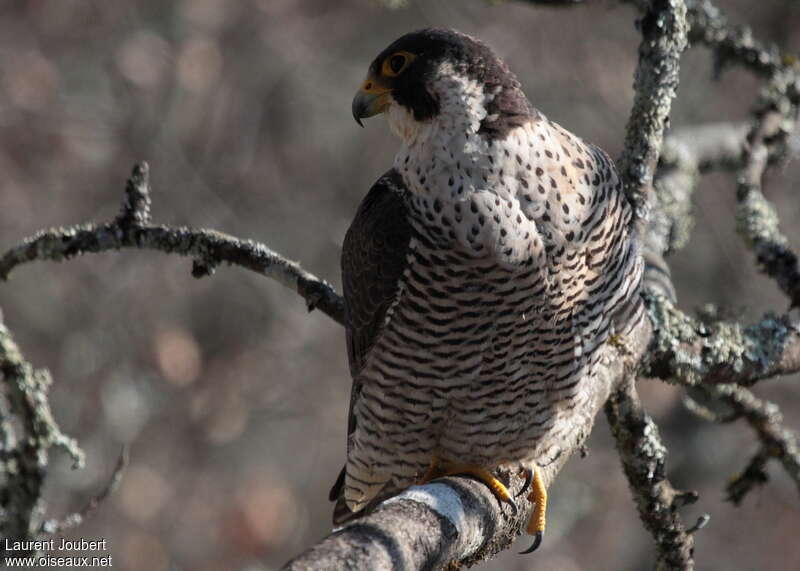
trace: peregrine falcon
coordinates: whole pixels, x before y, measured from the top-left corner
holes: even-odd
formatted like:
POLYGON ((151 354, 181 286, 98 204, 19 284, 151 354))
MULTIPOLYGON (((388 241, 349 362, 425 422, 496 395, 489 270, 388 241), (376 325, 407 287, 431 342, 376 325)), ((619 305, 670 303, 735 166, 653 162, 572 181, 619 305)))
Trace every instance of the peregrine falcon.
POLYGON ((638 240, 631 224, 632 212, 613 164, 606 153, 552 122, 530 104, 514 74, 490 48, 474 38, 452 30, 426 29, 403 36, 377 55, 351 105, 355 121, 382 113, 401 142, 392 167, 376 182, 362 202, 344 240, 342 258, 348 356, 353 381, 349 418, 346 465, 331 492, 337 524, 405 488, 446 474, 469 473, 487 483, 500 501, 514 502, 493 472, 502 466, 524 469, 535 507, 527 529, 538 547, 543 532, 546 493, 538 470, 575 446, 591 423, 588 402, 601 346, 613 335, 624 335, 644 315, 639 295, 642 267, 638 240))

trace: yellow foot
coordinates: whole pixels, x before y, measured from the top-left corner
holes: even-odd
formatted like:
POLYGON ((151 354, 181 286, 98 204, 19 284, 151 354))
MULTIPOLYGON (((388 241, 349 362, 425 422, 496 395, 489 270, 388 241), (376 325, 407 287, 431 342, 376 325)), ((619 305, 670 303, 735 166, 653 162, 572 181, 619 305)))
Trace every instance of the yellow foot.
POLYGON ((533 468, 525 468, 526 481, 521 492, 522 494, 530 488, 530 493, 526 498, 534 504, 534 509, 529 519, 526 529, 527 534, 534 536, 533 546, 519 553, 522 554, 527 554, 536 550, 541 544, 544 534, 546 523, 547 492, 541 477, 540 471, 538 467, 534 465, 533 468))
POLYGON ((506 486, 499 480, 488 470, 480 466, 468 464, 449 464, 444 467, 440 466, 438 459, 434 458, 424 476, 421 478, 420 483, 424 484, 436 478, 457 475, 469 475, 474 477, 487 485, 499 502, 508 504, 516 515, 517 511, 517 507, 506 486))

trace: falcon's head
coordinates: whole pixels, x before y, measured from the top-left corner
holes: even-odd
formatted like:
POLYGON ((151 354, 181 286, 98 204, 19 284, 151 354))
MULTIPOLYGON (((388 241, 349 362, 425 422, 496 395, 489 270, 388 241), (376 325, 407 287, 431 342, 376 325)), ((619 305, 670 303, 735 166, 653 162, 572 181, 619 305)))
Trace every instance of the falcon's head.
POLYGON ((469 36, 452 30, 438 29, 425 29, 402 36, 382 51, 370 65, 367 76, 353 100, 352 109, 356 121, 385 112, 393 129, 407 141, 425 125, 438 124, 455 129, 477 132, 490 138, 503 138, 510 129, 527 121, 535 113, 525 97, 516 78, 506 65, 488 46, 469 36))

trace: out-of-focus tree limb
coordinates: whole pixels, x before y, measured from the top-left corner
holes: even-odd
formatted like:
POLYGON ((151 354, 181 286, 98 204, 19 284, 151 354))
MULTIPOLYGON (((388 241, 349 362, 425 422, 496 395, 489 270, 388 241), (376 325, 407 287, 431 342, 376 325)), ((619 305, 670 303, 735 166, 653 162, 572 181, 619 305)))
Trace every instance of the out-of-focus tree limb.
POLYGON ((722 12, 709 0, 686 0, 690 24, 689 41, 693 44, 702 44, 712 49, 717 73, 731 65, 741 65, 764 78, 769 78, 784 69, 786 62, 775 46, 767 46, 754 38, 750 29, 744 26, 731 26, 722 12))
POLYGON ((712 422, 730 422, 740 419, 745 420, 755 432, 760 442, 760 446, 743 471, 731 478, 726 487, 729 500, 738 505, 752 488, 765 484, 768 478, 765 469, 768 460, 775 459, 780 462, 788 476, 792 479, 800 492, 800 451, 797 433, 783 426, 783 416, 776 404, 757 398, 749 389, 731 384, 696 387, 693 391, 690 409, 702 418, 712 422))
MULTIPOLYGON (((34 369, 24 358, 0 315, 0 538, 20 540, 35 539, 38 535, 37 522, 41 509, 41 494, 44 483, 49 449, 54 446, 62 446, 72 458, 76 467, 83 465, 83 454, 75 441, 62 433, 53 418, 47 396, 52 381, 48 371, 34 369)), ((4 542, 0 542, 0 561, 7 554, 4 542)), ((29 550, 24 553, 16 551, 12 554, 16 556, 33 555, 29 550)))
POLYGON ((797 255, 789 248, 787 240, 778 227, 778 218, 772 206, 762 194, 762 180, 771 154, 784 152, 797 120, 797 107, 800 102, 800 68, 796 57, 780 54, 777 47, 763 44, 754 38, 748 27, 732 27, 717 7, 709 0, 687 0, 690 25, 689 41, 703 44, 711 49, 718 72, 731 65, 743 66, 768 82, 755 113, 756 119, 747 136, 747 143, 743 151, 736 192, 738 204, 737 225, 740 233, 755 253, 759 264, 766 273, 774 278, 783 291, 789 296, 792 306, 800 305, 800 266, 797 255))

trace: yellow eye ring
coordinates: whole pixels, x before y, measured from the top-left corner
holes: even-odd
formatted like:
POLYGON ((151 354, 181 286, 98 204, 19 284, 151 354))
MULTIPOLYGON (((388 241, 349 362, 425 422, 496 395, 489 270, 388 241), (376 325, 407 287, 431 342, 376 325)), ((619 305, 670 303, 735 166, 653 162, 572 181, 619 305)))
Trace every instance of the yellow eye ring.
POLYGON ((416 57, 416 55, 406 51, 399 51, 401 52, 396 52, 385 59, 382 65, 382 74, 387 77, 395 77, 402 73, 416 57))

